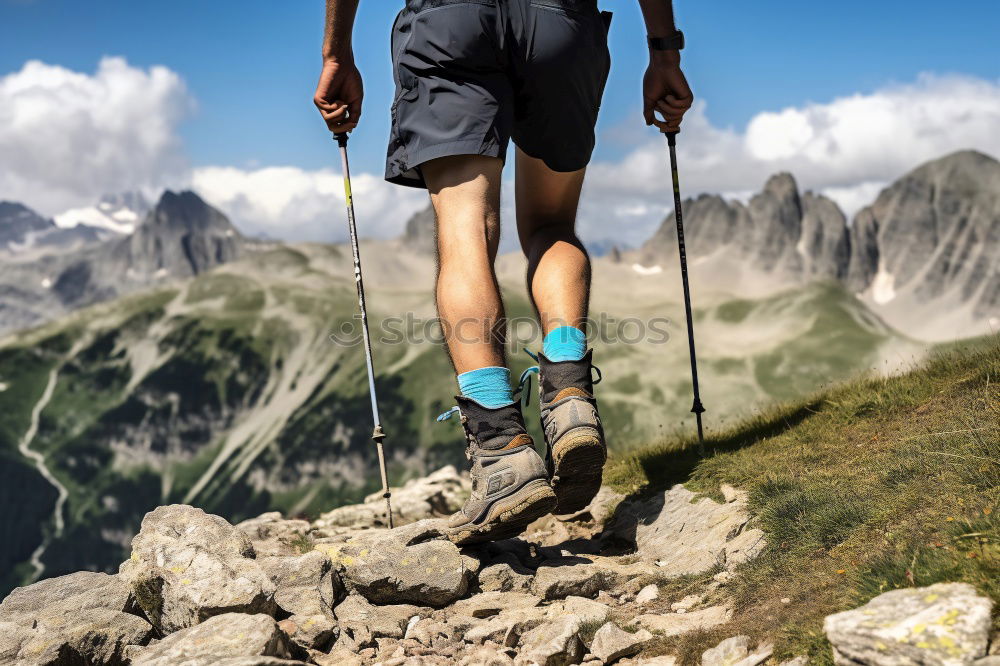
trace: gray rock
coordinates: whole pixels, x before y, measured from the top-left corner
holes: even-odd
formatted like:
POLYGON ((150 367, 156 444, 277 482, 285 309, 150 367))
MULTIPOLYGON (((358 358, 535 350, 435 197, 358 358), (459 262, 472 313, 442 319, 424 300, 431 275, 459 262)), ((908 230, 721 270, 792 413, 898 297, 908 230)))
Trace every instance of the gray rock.
POLYGON ((465 652, 464 655, 459 662, 459 666, 513 666, 514 661, 511 657, 501 650, 499 646, 493 644, 476 647, 465 652))
POLYGON ((634 619, 637 624, 649 630, 667 637, 708 629, 727 623, 730 619, 732 613, 730 608, 723 606, 716 606, 682 614, 643 614, 634 619))
POLYGON ((274 614, 276 608, 274 600, 275 587, 254 558, 255 554, 248 537, 222 518, 185 505, 160 506, 144 517, 139 534, 133 539, 131 557, 120 566, 120 575, 129 585, 142 610, 158 630, 166 634, 197 624, 214 615, 233 612, 274 614))
POLYGON ((457 547, 437 533, 418 530, 420 523, 395 530, 376 530, 360 533, 346 541, 319 540, 315 548, 329 557, 348 590, 355 591, 376 603, 385 604, 410 602, 441 607, 465 595, 471 576, 457 547), (413 542, 415 538, 423 539, 436 536, 433 540, 413 542))
POLYGON ((750 517, 746 509, 746 493, 730 490, 731 501, 720 504, 705 496, 695 501, 696 495, 680 484, 648 500, 621 505, 611 528, 614 536, 634 545, 639 555, 646 561, 655 562, 666 577, 703 573, 721 564, 729 569, 756 556, 766 546, 762 530, 749 527, 750 517))
POLYGON ((589 597, 596 596, 598 592, 615 586, 623 580, 622 574, 611 569, 600 566, 588 558, 562 557, 544 561, 537 570, 531 586, 532 592, 543 599, 550 600, 564 598, 571 595, 589 597))
POLYGON ((795 658, 781 662, 778 666, 809 666, 809 661, 806 656, 797 656, 795 658))
POLYGON ((501 561, 486 566, 478 574, 479 587, 483 592, 492 591, 508 592, 513 591, 522 591, 530 589, 533 572, 522 565, 514 555, 507 553, 500 556, 501 561))
POLYGON ((773 651, 773 647, 769 644, 762 645, 752 652, 749 650, 750 637, 741 635, 729 638, 722 641, 715 647, 705 651, 702 655, 701 662, 702 666, 756 666, 769 658, 773 651))
POLYGON ((579 635, 581 621, 574 617, 565 615, 555 620, 541 624, 524 634, 521 639, 520 649, 514 663, 519 666, 561 666, 577 663, 581 660, 585 650, 579 635))
MULTIPOLYGON (((285 659, 306 657, 305 651, 297 647, 281 630, 273 618, 261 614, 249 615, 238 613, 226 613, 214 616, 199 624, 176 632, 142 650, 133 661, 133 666, 176 666, 180 664, 209 664, 220 663, 222 659, 273 657, 285 659)), ((259 662, 250 661, 253 665, 259 662)))
POLYGON ((559 602, 554 603, 548 606, 548 615, 553 620, 563 614, 571 615, 579 619, 582 624, 596 624, 604 622, 610 617, 611 611, 607 605, 598 601, 582 597, 570 596, 559 602))
MULTIPOLYGON (((504 611, 486 620, 473 623, 466 631, 462 632, 462 636, 465 641, 475 644, 481 644, 487 641, 493 641, 509 647, 516 646, 522 635, 541 624, 550 618, 549 609, 541 607, 531 607, 504 611)), ((451 618, 448 623, 454 622, 456 618, 451 618)))
POLYGON ((279 512, 270 512, 237 524, 236 528, 248 536, 258 557, 299 555, 312 549, 311 539, 308 535, 311 528, 310 522, 302 520, 285 520, 279 512))
POLYGON ((671 610, 678 612, 686 612, 691 610, 698 605, 702 603, 703 599, 702 595, 686 595, 681 601, 672 603, 671 606, 671 610))
POLYGON ((257 656, 249 657, 229 657, 225 658, 209 657, 205 657, 190 659, 182 662, 183 666, 308 666, 313 663, 301 660, 283 659, 275 657, 257 656))
POLYGON ((332 610, 335 603, 342 595, 343 588, 328 558, 317 550, 297 557, 271 557, 259 559, 259 563, 276 587, 274 598, 277 606, 291 616, 281 622, 282 629, 297 643, 303 647, 322 650, 332 644, 337 635, 337 624, 332 610))
POLYGON ((992 601, 977 594, 975 588, 965 583, 949 583, 920 588, 896 590, 879 595, 860 608, 828 616, 824 623, 824 630, 834 650, 836 664, 877 664, 881 666, 920 666, 969 664, 986 655, 991 621, 992 601))
MULTIPOLYGON (((468 479, 459 475, 455 467, 448 465, 425 477, 409 480, 403 487, 391 489, 395 525, 400 526, 425 519, 449 516, 460 508, 471 491, 471 484, 468 479)), ((385 527, 385 502, 380 492, 366 497, 364 503, 340 507, 324 514, 312 524, 317 536, 325 536, 340 528, 354 528, 385 527)))
POLYGON ((645 629, 641 629, 635 633, 626 632, 613 623, 609 622, 599 628, 589 646, 590 652, 604 663, 611 663, 623 657, 632 656, 641 650, 642 646, 653 638, 652 634, 645 629))
POLYGON ((365 663, 363 659, 352 650, 342 648, 338 648, 326 653, 315 651, 310 653, 313 662, 319 666, 361 666, 365 663))
POLYGON ((656 584, 649 584, 641 589, 634 599, 637 604, 645 604, 651 602, 659 597, 659 591, 656 584))
POLYGON ((0 663, 35 664, 52 664, 75 660, 80 663, 117 665, 127 663, 125 652, 129 645, 146 645, 152 634, 152 628, 146 620, 131 612, 134 607, 127 585, 117 576, 100 573, 79 572, 73 574, 44 580, 29 586, 17 588, 0 604, 0 663))
POLYGON ((527 593, 511 592, 484 592, 456 602, 447 609, 449 613, 469 616, 475 618, 484 618, 498 615, 501 611, 538 606, 542 600, 538 597, 527 593))
POLYGON ((359 647, 370 647, 377 638, 389 638, 398 639, 402 638, 411 619, 428 611, 417 606, 405 604, 383 605, 373 605, 360 595, 351 594, 335 608, 335 615, 341 629, 341 639, 347 638, 359 647))

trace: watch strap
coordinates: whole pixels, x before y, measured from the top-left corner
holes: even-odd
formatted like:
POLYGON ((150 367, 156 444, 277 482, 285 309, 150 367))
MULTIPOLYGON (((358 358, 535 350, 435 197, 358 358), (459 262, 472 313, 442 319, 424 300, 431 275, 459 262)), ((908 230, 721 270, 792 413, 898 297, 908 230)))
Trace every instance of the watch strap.
POLYGON ((682 31, 676 30, 672 35, 665 37, 651 37, 647 36, 648 47, 653 50, 682 50, 685 45, 684 35, 682 31))

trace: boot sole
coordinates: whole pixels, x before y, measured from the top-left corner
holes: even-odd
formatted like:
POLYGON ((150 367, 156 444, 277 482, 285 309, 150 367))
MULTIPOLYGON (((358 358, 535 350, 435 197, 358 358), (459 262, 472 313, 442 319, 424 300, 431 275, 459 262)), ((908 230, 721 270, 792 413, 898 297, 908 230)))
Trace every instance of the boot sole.
POLYGON ((588 506, 601 487, 603 467, 607 457, 606 447, 596 433, 588 428, 591 432, 565 435, 552 445, 553 474, 551 484, 557 498, 556 514, 567 514, 577 512, 588 506))
POLYGON ((537 479, 528 483, 512 495, 499 499, 490 507, 485 519, 481 522, 454 528, 447 537, 457 545, 466 545, 512 538, 522 533, 529 523, 552 512, 556 505, 556 495, 547 481, 543 479, 537 479))

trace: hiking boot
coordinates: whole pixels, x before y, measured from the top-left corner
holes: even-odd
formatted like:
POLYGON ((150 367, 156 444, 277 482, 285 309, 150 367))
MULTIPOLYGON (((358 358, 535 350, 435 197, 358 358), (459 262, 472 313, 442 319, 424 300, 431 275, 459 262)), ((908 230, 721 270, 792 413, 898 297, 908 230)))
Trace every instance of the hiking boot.
POLYGON ((558 500, 556 514, 574 513, 586 507, 597 493, 601 485, 603 468, 607 455, 604 433, 593 392, 592 367, 592 349, 579 361, 550 361, 542 354, 538 354, 539 392, 541 422, 547 447, 546 462, 552 487, 558 500))
POLYGON ((461 545, 511 538, 523 532, 527 525, 536 519, 551 512, 556 504, 556 497, 549 483, 545 464, 535 450, 532 438, 526 433, 519 404, 515 402, 495 409, 486 408, 473 399, 457 395, 457 406, 468 443, 466 454, 471 463, 472 493, 462 509, 451 517, 448 523, 448 538, 456 544, 461 545))

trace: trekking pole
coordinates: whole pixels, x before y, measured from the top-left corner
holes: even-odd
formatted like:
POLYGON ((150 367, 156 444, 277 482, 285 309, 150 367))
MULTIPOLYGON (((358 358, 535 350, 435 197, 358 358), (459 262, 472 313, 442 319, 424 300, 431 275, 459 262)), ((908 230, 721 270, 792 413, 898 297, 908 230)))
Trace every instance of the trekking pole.
POLYGON ((333 134, 340 148, 343 171, 348 223, 353 256, 354 272, 361 318, 371 405, 374 425, 372 439, 375 443, 380 470, 383 495, 386 502, 388 528, 393 529, 393 517, 385 463, 383 442, 385 435, 381 425, 377 402, 371 346, 368 326, 360 257, 353 204, 347 148, 348 134, 345 132, 333 134))
POLYGON ((676 152, 676 132, 666 133, 670 158, 678 244, 688 337, 693 389, 693 405, 691 410, 696 416, 700 455, 704 455, 704 441, 702 419, 702 413, 706 411, 701 401, 700 396, 694 335, 692 311, 683 227, 682 210, 676 152))

